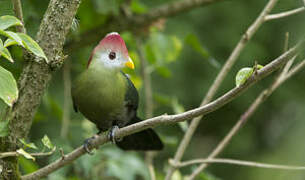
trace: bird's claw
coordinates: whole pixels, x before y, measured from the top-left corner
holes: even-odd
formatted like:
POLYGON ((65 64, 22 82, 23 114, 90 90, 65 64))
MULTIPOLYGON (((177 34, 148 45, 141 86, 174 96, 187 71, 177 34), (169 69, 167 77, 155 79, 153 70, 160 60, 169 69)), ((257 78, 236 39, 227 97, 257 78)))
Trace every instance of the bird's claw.
POLYGON ((91 141, 93 139, 95 139, 94 135, 93 137, 89 138, 84 141, 84 145, 83 145, 85 150, 89 155, 93 155, 95 153, 93 153, 91 149, 90 151, 91 141))
POLYGON ((110 141, 114 144, 115 144, 118 139, 115 138, 115 133, 116 135, 117 130, 119 130, 119 127, 116 125, 112 127, 109 132, 108 137, 110 141))

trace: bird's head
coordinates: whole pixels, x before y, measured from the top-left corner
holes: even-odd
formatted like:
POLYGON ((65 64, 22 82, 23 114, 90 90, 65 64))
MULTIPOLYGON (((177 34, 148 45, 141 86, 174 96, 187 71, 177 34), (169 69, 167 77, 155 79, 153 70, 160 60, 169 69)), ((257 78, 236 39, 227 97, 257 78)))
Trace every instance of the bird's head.
POLYGON ((106 68, 112 69, 119 70, 125 67, 129 68, 134 69, 134 64, 130 57, 129 57, 127 48, 126 47, 125 43, 121 36, 117 33, 116 32, 112 32, 112 33, 107 34, 99 43, 95 48, 92 53, 88 62, 87 68, 88 67, 89 68, 95 66, 102 66, 106 68))

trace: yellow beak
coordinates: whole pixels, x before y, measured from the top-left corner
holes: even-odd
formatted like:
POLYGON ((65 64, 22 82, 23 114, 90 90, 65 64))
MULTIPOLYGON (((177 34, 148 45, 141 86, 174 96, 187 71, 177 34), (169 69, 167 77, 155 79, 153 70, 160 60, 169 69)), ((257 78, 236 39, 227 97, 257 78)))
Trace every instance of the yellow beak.
POLYGON ((126 66, 131 69, 134 69, 134 64, 130 57, 129 57, 128 61, 125 63, 125 67, 126 66))

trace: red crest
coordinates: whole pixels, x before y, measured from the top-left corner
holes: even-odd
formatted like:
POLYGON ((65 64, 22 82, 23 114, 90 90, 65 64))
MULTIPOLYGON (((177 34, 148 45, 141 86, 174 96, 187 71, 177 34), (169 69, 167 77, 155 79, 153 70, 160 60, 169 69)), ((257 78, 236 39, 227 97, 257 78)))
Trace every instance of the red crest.
POLYGON ((121 36, 117 33, 116 32, 112 32, 112 33, 107 34, 99 43, 94 49, 90 56, 89 60, 88 61, 87 67, 89 66, 94 55, 96 51, 105 50, 110 49, 111 51, 123 53, 121 54, 126 58, 128 58, 129 57, 127 48, 125 43, 121 36))

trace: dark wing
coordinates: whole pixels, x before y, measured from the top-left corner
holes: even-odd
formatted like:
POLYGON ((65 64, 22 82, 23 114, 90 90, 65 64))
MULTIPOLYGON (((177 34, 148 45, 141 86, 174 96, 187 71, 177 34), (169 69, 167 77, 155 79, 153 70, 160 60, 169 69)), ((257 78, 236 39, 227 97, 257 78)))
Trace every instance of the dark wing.
MULTIPOLYGON (((162 142, 156 133, 156 132, 149 128, 143 131, 138 132, 124 137, 122 141, 117 142, 117 146, 124 150, 138 150, 142 151, 153 150, 162 150, 163 148, 163 144, 162 142)), ((142 120, 136 116, 136 112, 138 107, 139 97, 137 90, 134 86, 133 84, 126 74, 122 73, 125 77, 126 77, 128 86, 127 87, 127 91, 125 97, 126 105, 128 109, 130 116, 131 119, 127 125, 133 124, 138 122, 142 120)))
MULTIPOLYGON (((145 151, 158 150, 162 150, 163 148, 163 144, 161 140, 157 134, 153 129, 150 128, 127 136, 126 136, 120 141, 116 142, 116 145, 120 148, 124 150, 128 150, 145 151)), ((134 117, 128 125, 141 121, 142 120, 137 117, 134 117)))
POLYGON ((78 112, 78 109, 75 103, 74 102, 74 98, 72 92, 73 86, 71 89, 72 102, 74 111, 77 112, 78 112))
POLYGON ((125 99, 126 105, 125 105, 130 113, 134 115, 130 118, 132 118, 136 115, 137 107, 138 109, 139 97, 138 92, 136 88, 135 87, 132 82, 127 75, 122 72, 120 73, 122 73, 125 78, 126 76, 127 84, 127 90, 125 95, 125 99))

